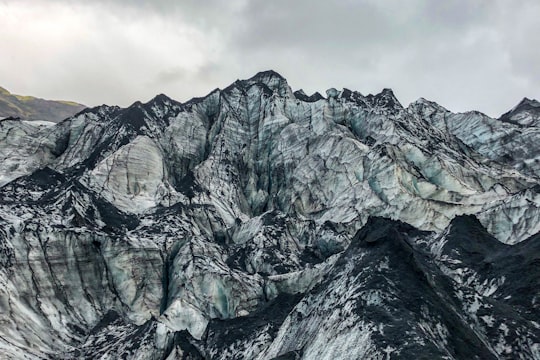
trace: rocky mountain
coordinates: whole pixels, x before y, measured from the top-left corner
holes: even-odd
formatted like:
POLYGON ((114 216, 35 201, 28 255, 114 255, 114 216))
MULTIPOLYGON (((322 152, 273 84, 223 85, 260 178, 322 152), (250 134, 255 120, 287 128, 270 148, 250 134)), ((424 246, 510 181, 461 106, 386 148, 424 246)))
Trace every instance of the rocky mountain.
POLYGON ((87 106, 69 101, 60 101, 46 100, 30 96, 24 96, 12 94, 4 88, 0 87, 0 119, 7 118, 19 118, 23 120, 34 121, 44 121, 57 123, 83 110, 87 106))
POLYGON ((138 102, 127 108, 104 106, 85 110, 51 127, 41 127, 15 120, 0 121, 0 351, 6 359, 421 359, 540 359, 540 128, 537 121, 540 109, 528 99, 497 120, 477 112, 457 114, 423 98, 404 108, 389 89, 366 97, 356 91, 329 89, 325 97, 292 90, 284 78, 269 70, 182 104, 160 94, 146 104, 138 102))

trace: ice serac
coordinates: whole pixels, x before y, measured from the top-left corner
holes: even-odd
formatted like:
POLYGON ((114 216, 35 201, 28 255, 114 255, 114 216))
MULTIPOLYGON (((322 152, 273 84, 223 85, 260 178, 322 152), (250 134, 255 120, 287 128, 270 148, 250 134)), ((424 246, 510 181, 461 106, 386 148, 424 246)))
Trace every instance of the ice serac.
POLYGON ((502 115, 500 118, 501 121, 508 122, 519 125, 523 126, 527 126, 540 127, 540 103, 536 100, 532 99, 524 98, 521 102, 508 112, 502 115))
POLYGON ((538 275, 540 206, 539 129, 536 125, 537 101, 525 100, 498 120, 477 112, 457 114, 423 98, 404 108, 389 88, 369 96, 347 89, 330 88, 325 95, 293 91, 285 78, 273 71, 266 71, 182 104, 161 94, 146 103, 137 102, 128 107, 102 106, 84 111, 54 126, 35 126, 16 119, 0 121, 0 352, 7 358, 248 359, 418 358, 476 359, 540 359, 538 275))
POLYGON ((65 137, 60 129, 55 128, 35 126, 35 123, 24 122, 17 118, 0 120, 0 187, 11 181, 23 175, 27 175, 51 162, 63 152, 65 144, 65 137))
POLYGON ((540 129, 537 121, 540 115, 540 104, 535 100, 525 99, 510 111, 497 119, 491 118, 481 113, 474 111, 455 114, 433 103, 422 99, 408 106, 409 112, 427 117, 431 123, 440 129, 455 136, 466 145, 487 158, 513 167, 520 172, 537 177, 540 175, 540 156, 539 147, 540 129))

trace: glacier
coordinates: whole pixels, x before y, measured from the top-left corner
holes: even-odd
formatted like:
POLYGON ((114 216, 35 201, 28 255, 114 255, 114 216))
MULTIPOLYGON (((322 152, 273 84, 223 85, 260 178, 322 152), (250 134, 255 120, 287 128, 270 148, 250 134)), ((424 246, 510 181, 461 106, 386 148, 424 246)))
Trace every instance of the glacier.
POLYGON ((423 98, 404 108, 389 88, 370 96, 346 89, 329 89, 325 96, 292 90, 285 78, 273 71, 266 71, 182 104, 161 94, 146 103, 137 102, 126 108, 105 105, 85 110, 49 127, 16 120, 0 120, 0 354, 7 359, 346 359, 351 358, 540 359, 540 103, 526 98, 498 120, 475 111, 457 114, 423 98))

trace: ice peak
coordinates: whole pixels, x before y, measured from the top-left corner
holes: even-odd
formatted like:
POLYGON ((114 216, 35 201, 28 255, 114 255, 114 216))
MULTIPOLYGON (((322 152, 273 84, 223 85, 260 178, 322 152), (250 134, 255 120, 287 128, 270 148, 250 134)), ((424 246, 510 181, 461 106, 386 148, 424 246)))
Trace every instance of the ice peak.
POLYGON ((166 95, 162 93, 157 95, 152 99, 147 103, 160 103, 175 102, 175 101, 166 95))
POLYGON ((408 107, 409 109, 418 108, 430 108, 434 110, 447 111, 448 111, 446 108, 440 105, 436 102, 428 100, 423 97, 421 97, 415 101, 411 102, 408 107))
POLYGON ((392 89, 388 88, 383 88, 383 89, 379 95, 381 95, 395 97, 395 96, 392 89))
POLYGON ((410 104, 428 104, 430 105, 435 103, 431 101, 426 99, 427 98, 421 97, 419 98, 415 101, 410 104))
POLYGON ((501 118, 509 114, 524 110, 529 110, 532 108, 539 108, 540 106, 540 102, 534 99, 530 99, 526 97, 524 97, 520 102, 509 111, 503 115, 502 114, 501 118))
POLYGON ((258 73, 243 83, 247 83, 248 85, 259 84, 263 84, 271 90, 276 92, 282 96, 292 96, 292 91, 290 88, 286 79, 278 73, 272 70, 266 70, 258 73))
POLYGON ((372 103, 372 105, 383 108, 398 109, 403 109, 401 104, 396 97, 393 92, 390 88, 384 88, 381 92, 375 95, 371 95, 371 94, 366 97, 367 100, 372 103))
POLYGON ((379 98, 386 99, 401 107, 401 105, 399 102, 392 89, 388 88, 384 88, 380 93, 375 96, 375 97, 379 98))
POLYGON ((263 80, 271 78, 278 78, 278 79, 286 81, 286 79, 281 75, 275 71, 273 70, 265 70, 267 71, 263 71, 259 72, 251 78, 249 79, 252 80, 263 80))
POLYGON ((530 99, 526 97, 524 97, 521 102, 517 105, 517 107, 524 106, 540 107, 540 102, 535 99, 530 99))
POLYGON ((538 126, 540 123, 540 102, 534 99, 530 99, 525 97, 515 106, 509 111, 503 114, 499 119, 504 122, 508 122, 516 124, 523 126, 538 126))
POLYGON ((245 81, 250 84, 259 83, 266 84, 270 89, 274 90, 279 87, 288 86, 287 80, 282 76, 278 73, 272 70, 263 71, 258 73, 252 77, 245 81))

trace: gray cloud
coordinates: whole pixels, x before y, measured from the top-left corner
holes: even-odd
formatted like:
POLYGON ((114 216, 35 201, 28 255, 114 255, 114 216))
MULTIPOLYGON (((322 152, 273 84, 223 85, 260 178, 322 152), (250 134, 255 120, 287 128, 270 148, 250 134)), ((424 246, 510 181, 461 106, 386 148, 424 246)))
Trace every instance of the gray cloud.
POLYGON ((5 54, 0 57, 0 78, 3 86, 19 92, 54 98, 63 97, 93 105, 104 102, 126 105, 136 100, 145 100, 160 92, 181 100, 203 95, 215 88, 226 86, 237 78, 246 78, 261 70, 274 69, 286 77, 294 88, 303 88, 307 91, 323 91, 329 87, 348 87, 365 93, 378 91, 390 86, 405 105, 421 96, 432 99, 455 111, 477 109, 496 117, 524 97, 540 98, 540 44, 536 34, 540 32, 540 4, 533 0, 446 0, 343 0, 338 2, 298 0, 171 1, 167 0, 148 1, 102 0, 90 2, 79 0, 2 0, 0 4, 0 43, 5 54), (24 69, 25 77, 15 73, 13 68, 24 69))
POLYGON ((243 34, 235 39, 238 53, 247 52, 259 62, 266 63, 266 59, 274 59, 293 83, 315 90, 322 90, 321 85, 343 85, 367 92, 377 92, 383 87, 392 87, 403 102, 407 103, 421 96, 431 98, 456 111, 478 109, 497 116, 512 106, 523 96, 538 97, 535 63, 537 46, 531 46, 540 27, 534 20, 540 13, 534 1, 468 1, 462 0, 440 1, 403 0, 399 1, 368 1, 340 2, 339 6, 329 2, 314 3, 306 1, 296 1, 288 6, 286 1, 253 1, 247 8, 243 34), (521 18, 518 25, 507 22, 513 17, 521 18), (523 72, 529 80, 524 83, 523 72))

